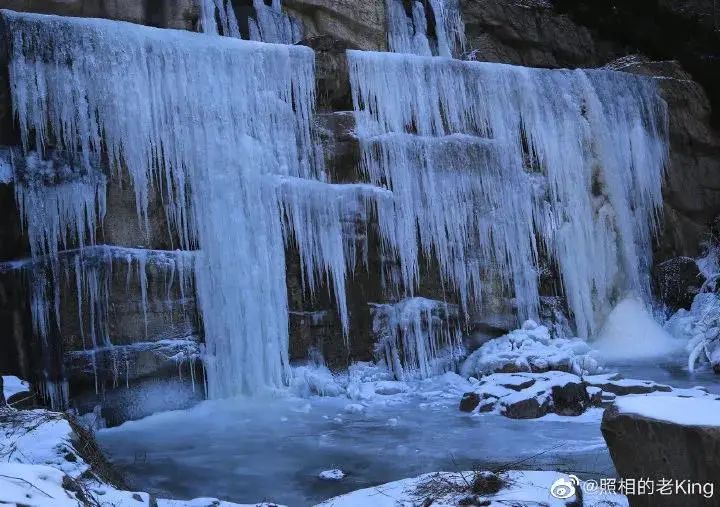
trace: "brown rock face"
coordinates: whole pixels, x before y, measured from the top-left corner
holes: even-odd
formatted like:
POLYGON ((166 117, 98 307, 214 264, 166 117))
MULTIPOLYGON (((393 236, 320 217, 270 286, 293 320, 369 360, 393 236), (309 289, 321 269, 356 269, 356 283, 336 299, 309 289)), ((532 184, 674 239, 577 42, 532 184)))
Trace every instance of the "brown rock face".
POLYGON ((67 16, 104 18, 130 22, 165 28, 187 29, 192 30, 197 25, 198 9, 193 0, 4 0, 2 7, 10 10, 67 16))
POLYGON ((351 45, 366 50, 382 51, 386 49, 385 20, 385 5, 384 0, 369 0, 360 2, 352 0, 284 0, 283 5, 285 10, 303 22, 306 38, 321 35, 328 35, 337 40, 347 41, 351 45))
POLYGON ((466 24, 466 33, 468 40, 468 50, 475 53, 474 59, 485 61, 549 68, 566 67, 591 67, 601 65, 613 57, 614 51, 610 43, 597 42, 589 30, 576 24, 566 16, 559 15, 554 11, 550 2, 531 0, 525 0, 509 2, 502 0, 461 0, 461 6, 466 24))
POLYGON ((664 188, 664 223, 657 252, 659 260, 677 256, 695 256, 700 253, 701 243, 706 240, 711 226, 720 213, 720 133, 711 127, 711 106, 705 91, 677 62, 650 62, 638 60, 619 66, 618 70, 651 76, 656 79, 662 96, 668 104, 669 116, 670 156, 664 188))
MULTIPOLYGON (((720 427, 683 426, 630 414, 620 414, 614 406, 605 411, 601 428, 617 471, 622 478, 653 479, 656 487, 660 480, 672 480, 675 489, 675 481, 688 481, 700 483, 714 482, 716 495, 720 473, 720 462, 717 458, 720 454, 720 427)), ((629 495, 631 507, 688 507, 717 505, 716 499, 708 498, 697 492, 694 494, 675 494, 668 496, 659 494, 647 495, 629 495)))

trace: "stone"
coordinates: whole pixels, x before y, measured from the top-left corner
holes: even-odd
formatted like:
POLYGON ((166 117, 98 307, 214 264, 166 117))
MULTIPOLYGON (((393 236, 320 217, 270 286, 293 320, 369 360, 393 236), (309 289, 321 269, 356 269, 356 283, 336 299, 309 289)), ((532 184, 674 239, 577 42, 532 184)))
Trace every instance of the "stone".
POLYGON ((532 419, 542 417, 550 411, 551 403, 546 399, 541 401, 534 397, 529 397, 531 398, 522 399, 508 403, 503 405, 502 414, 506 417, 513 419, 532 419))
POLYGON ((460 411, 465 412, 472 412, 477 408, 480 403, 480 397, 477 393, 473 392, 464 393, 461 399, 459 407, 460 411))
POLYGON ((591 400, 589 395, 583 382, 569 382, 563 385, 554 385, 551 389, 554 413, 565 416, 577 416, 583 413, 591 404, 591 400))
POLYGON ((384 0, 369 0, 360 2, 351 0, 283 0, 283 7, 286 12, 300 20, 303 24, 306 38, 321 35, 329 35, 335 39, 346 41, 354 46, 364 50, 382 51, 387 48, 386 37, 385 4, 384 0))
POLYGON ((655 294, 669 311, 674 313, 681 308, 690 309, 695 296, 704 282, 705 278, 701 273, 695 260, 689 257, 676 257, 655 265, 652 274, 655 294))
MULTIPOLYGON (((720 427, 686 426, 633 414, 621 413, 615 405, 606 410, 603 417, 601 429, 608 446, 615 467, 622 478, 650 479, 655 481, 656 489, 660 480, 673 480, 673 488, 676 481, 689 481, 701 483, 711 482, 718 486, 716 482, 720 476, 720 461, 716 460, 720 453, 720 427)), ((684 494, 681 499, 676 495, 633 495, 629 497, 631 507, 674 507, 680 505, 687 507, 714 505, 712 501, 700 494, 684 494)))
POLYGON ((651 381, 638 380, 632 379, 625 379, 616 374, 614 375, 601 375, 585 376, 584 380, 587 385, 599 388, 604 392, 622 396, 633 394, 647 394, 657 392, 668 392, 672 391, 672 387, 651 381))

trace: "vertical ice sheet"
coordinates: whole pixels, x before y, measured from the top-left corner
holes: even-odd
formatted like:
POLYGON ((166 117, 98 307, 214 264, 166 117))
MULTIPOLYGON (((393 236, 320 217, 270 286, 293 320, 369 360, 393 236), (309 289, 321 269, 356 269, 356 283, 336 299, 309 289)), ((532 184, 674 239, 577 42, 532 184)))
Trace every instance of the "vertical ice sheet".
POLYGON ((663 171, 667 156, 667 111, 651 79, 609 71, 555 71, 404 55, 350 51, 351 84, 365 166, 372 181, 385 181, 396 196, 395 214, 380 223, 385 229, 396 228, 402 285, 409 294, 417 284, 420 253, 438 258, 444 280, 466 301, 478 302, 483 274, 499 273, 503 282, 513 289, 521 319, 535 315, 538 303, 536 234, 557 264, 579 335, 588 337, 624 291, 649 295, 650 240, 657 225, 663 171))
POLYGON ((457 308, 441 301, 436 301, 417 297, 402 300, 396 303, 376 305, 372 308, 373 320, 373 330, 377 337, 376 354, 387 366, 399 380, 408 380, 414 378, 425 378, 443 373, 453 368, 462 344, 462 333, 457 325, 458 315, 457 308))
POLYGON ((160 186, 172 225, 185 248, 200 245, 195 264, 196 287, 207 340, 207 376, 211 397, 225 397, 281 385, 286 381, 288 362, 288 333, 284 241, 292 238, 298 245, 311 289, 322 281, 333 287, 346 331, 348 318, 344 290, 347 263, 354 264, 357 256, 344 240, 347 214, 370 201, 366 186, 342 187, 327 184, 309 127, 314 105, 314 54, 309 48, 255 43, 106 21, 4 13, 12 34, 10 70, 14 108, 19 119, 24 147, 43 147, 50 138, 67 150, 78 150, 86 166, 97 153, 106 152, 114 172, 126 168, 134 185, 140 220, 146 220, 150 185, 160 186))

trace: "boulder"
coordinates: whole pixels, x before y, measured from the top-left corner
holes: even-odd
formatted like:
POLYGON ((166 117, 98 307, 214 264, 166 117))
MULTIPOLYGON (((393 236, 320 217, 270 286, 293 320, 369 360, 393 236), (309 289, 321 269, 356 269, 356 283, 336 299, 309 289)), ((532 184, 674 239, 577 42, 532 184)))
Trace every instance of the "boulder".
POLYGON ((553 386, 551 391, 552 395, 553 411, 557 414, 567 416, 576 416, 582 414, 591 404, 590 397, 583 382, 567 382, 567 383, 553 386))
POLYGON ((515 400, 503 405, 502 415, 512 419, 532 419, 541 417, 547 414, 550 410, 552 405, 548 399, 540 400, 534 397, 515 400))
POLYGON ((611 393, 620 396, 635 394, 645 394, 659 392, 671 392, 673 389, 669 386, 650 381, 631 379, 624 379, 620 374, 605 374, 601 375, 595 375, 583 377, 586 385, 598 388, 607 393, 611 393))
POLYGON ((463 412, 472 412, 480 403, 480 397, 477 393, 473 392, 469 392, 462 395, 459 408, 463 412))
POLYGON ((660 398, 644 396, 633 396, 621 400, 605 411, 601 428, 616 469, 622 478, 627 479, 654 481, 655 495, 629 495, 630 505, 634 507, 673 507, 681 505, 686 507, 717 505, 708 495, 710 486, 716 488, 720 470, 720 461, 716 460, 720 452, 720 401, 709 399, 689 399, 669 396, 660 398), (662 494, 658 489, 660 482, 672 480, 672 494, 662 494), (683 488, 679 491, 675 488, 679 485, 683 488))

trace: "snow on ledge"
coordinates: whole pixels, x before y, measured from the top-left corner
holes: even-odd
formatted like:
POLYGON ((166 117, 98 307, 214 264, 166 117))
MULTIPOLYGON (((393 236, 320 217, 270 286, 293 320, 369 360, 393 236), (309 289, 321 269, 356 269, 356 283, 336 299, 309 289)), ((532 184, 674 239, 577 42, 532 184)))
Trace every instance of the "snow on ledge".
POLYGON ((694 426, 720 426, 720 401, 706 398, 689 398, 669 396, 658 397, 642 396, 628 396, 617 400, 615 404, 620 414, 630 414, 681 425, 694 426))
POLYGON ((25 392, 30 390, 30 386, 28 382, 22 380, 15 376, 2 376, 2 381, 4 399, 7 400, 11 397, 19 393, 25 392))

